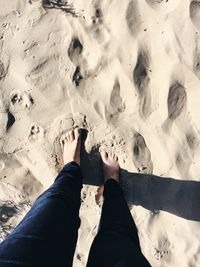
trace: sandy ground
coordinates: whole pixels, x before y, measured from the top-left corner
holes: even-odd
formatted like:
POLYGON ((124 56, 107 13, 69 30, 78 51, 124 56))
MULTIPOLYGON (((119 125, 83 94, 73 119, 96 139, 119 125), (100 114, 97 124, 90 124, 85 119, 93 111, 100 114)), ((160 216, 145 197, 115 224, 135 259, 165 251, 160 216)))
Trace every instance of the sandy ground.
POLYGON ((55 166, 61 156, 59 137, 75 125, 85 129, 85 145, 82 152, 83 170, 85 187, 82 192, 81 225, 74 263, 74 267, 85 266, 90 246, 97 231, 101 208, 95 201, 96 188, 102 181, 102 172, 98 150, 99 146, 104 145, 118 153, 122 171, 122 185, 138 229, 143 253, 154 267, 193 267, 200 266, 200 163, 200 32, 200 1, 180 0, 85 1, 79 0, 69 1, 43 0, 0 0, 0 237, 2 241, 31 206, 36 197, 52 183, 57 173, 55 166))

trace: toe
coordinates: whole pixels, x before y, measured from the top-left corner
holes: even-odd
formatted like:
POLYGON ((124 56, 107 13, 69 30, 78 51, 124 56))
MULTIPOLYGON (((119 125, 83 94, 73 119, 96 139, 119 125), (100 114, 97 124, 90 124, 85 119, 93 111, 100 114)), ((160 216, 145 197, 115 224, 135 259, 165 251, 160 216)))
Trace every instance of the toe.
POLYGON ((70 133, 66 134, 65 138, 65 142, 70 142, 70 139, 69 134, 70 133))
POLYGON ((103 149, 101 149, 100 152, 101 156, 103 160, 106 160, 108 156, 108 153, 103 149))
POLYGON ((69 141, 71 142, 75 139, 74 134, 74 130, 71 130, 69 133, 69 141))
POLYGON ((117 155, 114 155, 114 160, 117 161, 118 161, 118 159, 117 155))
POLYGON ((81 129, 77 127, 77 128, 74 129, 74 135, 75 139, 78 139, 80 135, 81 131, 81 129))
POLYGON ((114 155, 112 151, 109 153, 110 158, 112 158, 113 160, 114 156, 114 155))
POLYGON ((65 139, 62 139, 61 141, 61 145, 64 146, 65 142, 65 139))
POLYGON ((61 136, 60 141, 60 142, 61 147, 64 143, 64 138, 65 137, 61 136))

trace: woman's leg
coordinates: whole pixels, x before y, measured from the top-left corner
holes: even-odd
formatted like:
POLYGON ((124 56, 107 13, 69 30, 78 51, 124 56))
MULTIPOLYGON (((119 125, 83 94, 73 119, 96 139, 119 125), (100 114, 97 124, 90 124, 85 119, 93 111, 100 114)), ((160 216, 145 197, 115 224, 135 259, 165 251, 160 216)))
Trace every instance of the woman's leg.
POLYGON ((76 135, 73 131, 64 141, 64 161, 65 165, 57 177, 53 185, 39 197, 22 221, 4 241, 0 245, 0 266, 17 266, 58 267, 71 267, 77 240, 78 233, 78 229, 80 225, 79 213, 80 203, 80 193, 82 186, 82 177, 80 167, 80 136, 76 129, 76 135))
POLYGON ((140 247, 138 235, 136 226, 130 212, 122 191, 118 182, 119 178, 119 167, 116 155, 103 152, 102 157, 104 169, 105 180, 104 189, 104 201, 100 223, 100 229, 91 247, 87 267, 98 267, 102 266, 107 267, 117 266, 122 267, 131 267, 135 266, 140 267, 150 266, 146 259, 142 254, 140 247), (109 169, 114 167, 114 169, 110 171, 109 169))

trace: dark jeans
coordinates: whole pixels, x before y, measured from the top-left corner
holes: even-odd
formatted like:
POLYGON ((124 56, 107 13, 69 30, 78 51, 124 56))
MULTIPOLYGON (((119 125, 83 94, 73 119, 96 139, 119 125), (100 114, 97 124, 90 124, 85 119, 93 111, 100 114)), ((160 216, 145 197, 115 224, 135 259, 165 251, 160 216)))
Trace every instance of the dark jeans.
MULTIPOLYGON (((54 184, 39 197, 25 217, 6 239, 0 245, 0 267, 18 267, 22 266, 41 267, 71 267, 77 240, 78 232, 80 225, 79 213, 80 203, 80 194, 82 186, 82 177, 80 167, 74 162, 66 164, 55 180, 54 184)), ((101 218, 100 229, 92 245, 89 256, 87 267, 107 267, 116 266, 114 267, 150 266, 142 254, 140 248, 137 230, 119 185, 116 181, 110 179, 105 184, 104 196, 105 198, 101 218)))

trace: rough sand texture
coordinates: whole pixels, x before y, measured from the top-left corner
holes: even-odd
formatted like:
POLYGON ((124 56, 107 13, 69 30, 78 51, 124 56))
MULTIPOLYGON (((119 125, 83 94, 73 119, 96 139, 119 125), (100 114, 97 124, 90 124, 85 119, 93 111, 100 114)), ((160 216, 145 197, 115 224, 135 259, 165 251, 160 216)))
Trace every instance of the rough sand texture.
POLYGON ((104 145, 118 153, 122 171, 122 184, 138 229, 143 252, 153 266, 166 267, 193 267, 200 266, 200 182, 200 40, 200 1, 180 0, 85 1, 79 0, 70 1, 42 0, 0 0, 0 171, 0 238, 4 238, 30 207, 35 198, 52 183, 57 173, 55 167, 61 156, 59 140, 62 133, 77 125, 85 129, 85 147, 83 147, 83 169, 85 185, 82 194, 81 217, 82 221, 74 263, 74 267, 85 266, 90 245, 97 231, 101 205, 96 205, 95 198, 97 187, 102 181, 102 173, 98 151, 99 146, 104 145))

